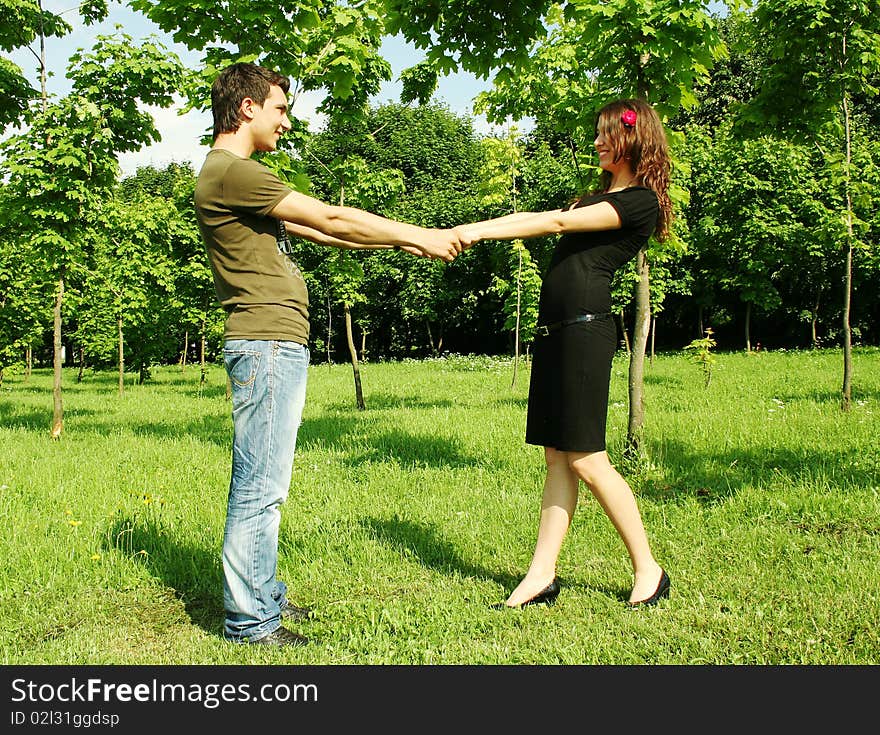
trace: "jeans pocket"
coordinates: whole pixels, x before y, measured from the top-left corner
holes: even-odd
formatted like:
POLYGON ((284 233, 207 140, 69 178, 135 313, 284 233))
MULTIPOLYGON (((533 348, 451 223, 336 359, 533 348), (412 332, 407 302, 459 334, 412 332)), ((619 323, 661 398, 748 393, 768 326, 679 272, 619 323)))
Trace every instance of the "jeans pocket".
POLYGON ((258 351, 224 349, 224 356, 225 365, 232 385, 232 399, 233 411, 247 404, 251 400, 260 362, 261 355, 258 351))

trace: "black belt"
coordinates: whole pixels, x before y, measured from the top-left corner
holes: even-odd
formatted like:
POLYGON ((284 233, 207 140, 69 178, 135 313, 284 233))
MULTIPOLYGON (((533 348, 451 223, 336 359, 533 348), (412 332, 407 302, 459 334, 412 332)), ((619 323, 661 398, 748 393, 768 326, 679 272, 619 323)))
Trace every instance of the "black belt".
POLYGON ((536 335, 544 337, 557 330, 574 324, 587 322, 607 318, 612 315, 608 312, 603 313, 596 313, 584 314, 568 319, 545 325, 540 325, 536 327, 536 335))

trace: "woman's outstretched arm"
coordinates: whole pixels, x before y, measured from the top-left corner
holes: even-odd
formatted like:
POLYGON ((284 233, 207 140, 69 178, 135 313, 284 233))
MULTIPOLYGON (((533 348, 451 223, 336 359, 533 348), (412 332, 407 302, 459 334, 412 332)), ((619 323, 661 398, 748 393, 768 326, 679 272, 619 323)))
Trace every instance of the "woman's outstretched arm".
POLYGON ((586 206, 563 210, 556 210, 534 213, 518 213, 484 221, 462 225, 455 228, 464 246, 469 247, 482 240, 499 240, 526 239, 548 235, 572 232, 619 229, 622 223, 616 209, 606 201, 586 206))

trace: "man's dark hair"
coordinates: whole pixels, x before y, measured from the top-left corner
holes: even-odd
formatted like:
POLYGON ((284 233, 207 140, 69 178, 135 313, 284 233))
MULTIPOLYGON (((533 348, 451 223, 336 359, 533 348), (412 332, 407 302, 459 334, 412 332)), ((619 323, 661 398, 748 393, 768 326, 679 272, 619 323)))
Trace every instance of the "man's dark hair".
POLYGON ((214 140, 222 133, 229 133, 237 131, 241 124, 239 110, 242 100, 249 97, 262 106, 270 92, 270 86, 278 86, 287 94, 290 86, 289 79, 273 71, 251 63, 235 63, 224 69, 215 80, 211 88, 212 110, 214 123, 213 130, 214 140))

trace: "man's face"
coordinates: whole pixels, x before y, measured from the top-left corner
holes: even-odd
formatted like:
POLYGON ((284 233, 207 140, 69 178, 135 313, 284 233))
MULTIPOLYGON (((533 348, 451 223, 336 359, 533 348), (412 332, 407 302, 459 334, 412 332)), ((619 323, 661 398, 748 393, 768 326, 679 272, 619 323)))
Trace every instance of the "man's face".
POLYGON ((251 128, 255 149, 259 151, 275 151, 280 136, 292 127, 288 115, 288 107, 286 95, 280 87, 272 85, 268 96, 261 107, 251 101, 251 128))

